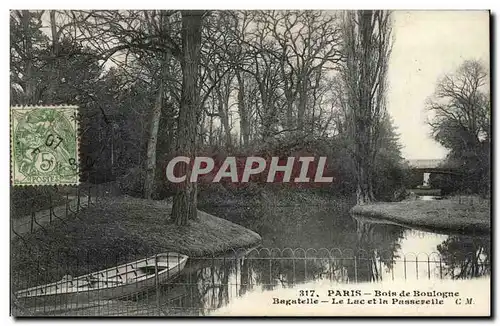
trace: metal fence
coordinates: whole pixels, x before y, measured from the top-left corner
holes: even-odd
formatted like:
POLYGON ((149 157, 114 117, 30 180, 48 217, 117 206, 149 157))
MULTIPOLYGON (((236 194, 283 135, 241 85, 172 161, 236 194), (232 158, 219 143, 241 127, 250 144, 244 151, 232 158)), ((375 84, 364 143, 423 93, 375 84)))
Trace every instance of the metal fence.
POLYGON ((54 223, 65 223, 70 218, 77 218, 81 210, 96 205, 102 200, 113 195, 112 193, 115 186, 113 183, 93 184, 85 183, 73 188, 67 187, 54 188, 48 191, 23 198, 17 199, 13 205, 11 201, 11 212, 10 225, 12 238, 19 237, 22 239, 22 235, 28 233, 32 233, 39 229, 46 231, 47 225, 54 223))
MULTIPOLYGON (((184 266, 181 262, 182 256, 173 255, 164 262, 158 253, 146 254, 122 254, 118 256, 105 250, 99 251, 81 251, 77 254, 69 255, 64 252, 47 255, 40 251, 35 253, 36 259, 25 262, 25 268, 18 268, 11 273, 11 297, 13 316, 148 316, 205 315, 254 290, 274 291, 296 287, 321 280, 333 284, 354 284, 371 282, 429 280, 452 278, 470 278, 490 274, 490 266, 487 260, 480 258, 474 262, 475 267, 460 275, 456 271, 457 265, 443 259, 437 254, 408 254, 384 259, 380 254, 373 252, 355 252, 351 250, 327 249, 286 249, 252 248, 254 249, 233 251, 224 255, 206 255, 198 258, 193 252, 184 266), (142 268, 143 274, 138 273, 142 268)), ((470 253, 469 259, 477 258, 475 253, 470 253)))
POLYGON ((440 252, 399 254, 396 250, 390 251, 329 248, 315 249, 293 248, 255 248, 228 252, 224 255, 195 252, 186 253, 189 257, 185 265, 179 264, 180 256, 176 256, 163 267, 158 252, 118 252, 104 249, 100 250, 54 251, 49 243, 44 247, 34 246, 25 239, 26 233, 45 232, 51 223, 67 223, 68 219, 78 218, 81 211, 105 201, 107 197, 113 196, 113 184, 83 184, 75 188, 65 188, 45 194, 20 199, 16 204, 17 210, 11 216, 12 238, 20 238, 11 254, 11 311, 14 316, 147 316, 206 315, 255 290, 276 291, 285 288, 293 288, 320 280, 336 284, 355 284, 371 282, 472 278, 491 274, 490 259, 477 246, 444 255, 440 252), (34 204, 45 201, 41 207, 34 204))

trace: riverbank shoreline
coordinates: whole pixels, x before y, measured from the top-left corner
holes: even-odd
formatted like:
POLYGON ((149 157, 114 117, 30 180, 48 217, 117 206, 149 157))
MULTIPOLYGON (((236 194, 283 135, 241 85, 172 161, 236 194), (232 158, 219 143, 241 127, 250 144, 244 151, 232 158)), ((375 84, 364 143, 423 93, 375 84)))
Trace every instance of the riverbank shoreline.
POLYGON ((189 226, 178 226, 170 222, 171 203, 165 200, 159 201, 140 199, 126 196, 102 198, 98 203, 81 211, 77 216, 48 225, 33 233, 24 234, 21 238, 16 238, 11 240, 12 270, 21 271, 27 275, 41 275, 41 280, 34 281, 32 276, 30 280, 21 277, 20 281, 31 283, 41 283, 59 279, 66 274, 79 275, 146 256, 168 251, 177 252, 193 257, 209 257, 256 246, 262 241, 261 236, 252 230, 202 211, 198 211, 198 219, 189 221, 189 226), (43 273, 39 273, 42 266, 43 273))
POLYGON ((490 204, 487 200, 476 202, 461 202, 456 199, 443 199, 430 201, 419 200, 396 202, 381 202, 363 205, 357 205, 352 208, 350 212, 352 215, 379 221, 384 221, 403 226, 419 228, 426 231, 449 232, 472 235, 487 235, 491 233, 490 204))

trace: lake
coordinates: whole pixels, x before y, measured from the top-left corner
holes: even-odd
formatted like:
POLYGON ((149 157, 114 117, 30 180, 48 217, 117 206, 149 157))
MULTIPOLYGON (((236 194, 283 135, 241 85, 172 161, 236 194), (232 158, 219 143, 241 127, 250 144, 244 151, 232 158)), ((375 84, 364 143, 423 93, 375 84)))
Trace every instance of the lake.
MULTIPOLYGON (((345 288, 349 291, 377 287, 381 289, 400 288, 405 286, 431 289, 437 284, 448 284, 447 288, 474 289, 489 294, 490 257, 490 237, 469 235, 434 233, 349 215, 349 205, 334 202, 330 204, 309 206, 304 204, 289 206, 271 205, 252 206, 216 206, 200 208, 213 214, 227 219, 256 231, 262 236, 262 243, 259 247, 239 250, 222 256, 190 258, 180 276, 167 284, 118 300, 87 305, 76 303, 76 309, 55 313, 61 315, 151 315, 232 315, 251 314, 251 307, 261 306, 261 312, 272 306, 276 314, 295 314, 294 306, 280 305, 276 307, 270 304, 276 298, 296 297, 300 291, 324 291, 329 288, 345 288)), ((327 293, 321 293, 326 305, 308 307, 317 310, 300 309, 305 314, 309 313, 331 315, 333 310, 327 307, 327 293)), ((41 314, 55 314, 43 305, 37 310, 41 314)), ((342 310, 335 315, 341 315, 348 310, 342 310)), ((471 312, 463 309, 458 312, 471 312)))
MULTIPOLYGON (((120 314, 173 315, 251 314, 249 309, 257 303, 267 307, 274 297, 278 297, 285 293, 296 293, 305 288, 325 289, 329 287, 350 286, 365 286, 369 284, 384 284, 384 289, 391 285, 434 284, 437 280, 457 285, 475 278, 479 288, 489 289, 490 261, 490 238, 482 236, 432 233, 400 226, 371 221, 351 216, 347 211, 340 212, 336 205, 329 207, 276 207, 273 215, 263 220, 256 213, 258 209, 224 208, 213 213, 253 229, 263 236, 263 243, 260 247, 218 257, 190 258, 181 276, 171 283, 163 285, 158 289, 144 293, 131 300, 142 308, 129 302, 127 308, 120 314)), ((331 314, 331 310, 322 309, 317 314, 331 314)), ((286 315, 286 307, 282 307, 281 313, 286 315)))

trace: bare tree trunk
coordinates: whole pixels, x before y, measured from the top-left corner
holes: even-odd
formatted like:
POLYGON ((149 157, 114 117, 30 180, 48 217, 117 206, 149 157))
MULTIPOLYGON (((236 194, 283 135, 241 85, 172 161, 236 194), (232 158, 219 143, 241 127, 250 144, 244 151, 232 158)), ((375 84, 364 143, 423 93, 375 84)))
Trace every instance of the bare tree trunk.
POLYGON ((360 204, 368 203, 374 201, 373 186, 371 180, 370 168, 366 167, 362 158, 356 165, 356 176, 358 181, 357 186, 356 193, 357 203, 360 204))
POLYGON ((305 76, 301 76, 301 79, 299 91, 299 98, 297 116, 297 127, 300 132, 304 131, 305 114, 307 105, 307 89, 308 91, 307 82, 307 77, 305 76))
POLYGON ((164 120, 166 121, 165 126, 165 135, 167 142, 167 146, 164 147, 164 151, 168 153, 173 151, 176 129, 176 120, 175 118, 177 114, 174 104, 172 103, 170 94, 168 92, 164 95, 168 95, 164 100, 163 111, 162 115, 164 120))
POLYGON ((249 120, 246 103, 245 102, 245 83, 240 71, 236 71, 236 75, 238 82, 238 106, 240 118, 240 133, 242 137, 243 143, 244 146, 248 146, 250 139, 250 131, 249 120))
POLYGON ((26 82, 25 94, 24 99, 24 104, 31 105, 36 105, 38 101, 35 97, 35 87, 33 79, 33 49, 31 37, 30 26, 30 22, 31 18, 29 10, 22 10, 21 24, 25 33, 25 40, 24 49, 26 57, 24 61, 25 65, 25 72, 26 76, 24 78, 26 82))
POLYGON ((315 119, 316 121, 316 108, 319 108, 317 119, 318 123, 318 131, 321 131, 322 112, 323 112, 321 104, 321 100, 317 100, 319 96, 320 99, 322 95, 318 96, 318 90, 320 88, 321 78, 322 77, 321 70, 319 70, 315 73, 314 80, 314 85, 311 85, 312 91, 311 98, 312 98, 310 106, 311 108, 311 127, 310 134, 313 136, 316 128, 315 119))
MULTIPOLYGON (((232 144, 231 134, 231 130, 229 122, 228 98, 228 97, 224 96, 220 90, 220 88, 217 92, 218 98, 218 111, 222 126, 224 130, 225 142, 227 144, 225 144, 227 148, 231 148, 232 144)), ((226 95, 226 93, 223 94, 226 95)))
POLYGON ((49 82, 48 91, 48 96, 47 100, 49 103, 53 102, 56 89, 55 89, 57 81, 58 76, 58 72, 56 66, 56 61, 59 51, 59 38, 57 30, 56 19, 55 15, 57 11, 53 10, 49 11, 51 31, 52 43, 52 49, 51 74, 51 78, 49 82))
MULTIPOLYGON (((198 79, 198 69, 200 58, 202 22, 203 11, 182 11, 182 59, 181 64, 183 77, 182 86, 181 103, 178 121, 177 148, 177 155, 181 155, 189 157, 193 160, 196 153, 197 111, 199 98, 198 79)), ((181 164, 179 169, 182 175, 186 175, 186 180, 181 184, 174 197, 171 215, 172 220, 178 225, 187 225, 189 219, 195 219, 197 215, 196 190, 196 184, 190 182, 191 170, 190 165, 185 164, 181 164)))
POLYGON ((200 123, 199 124, 199 135, 198 137, 199 143, 202 147, 205 143, 205 139, 206 129, 205 123, 206 119, 206 115, 204 111, 202 110, 200 113, 201 117, 200 121, 202 122, 200 123))
POLYGON ((212 146, 214 145, 214 141, 213 124, 213 114, 211 114, 209 118, 209 145, 212 146))
POLYGON ((269 95, 265 89, 264 85, 260 84, 259 87, 262 100, 261 99, 262 104, 260 116, 261 118, 261 133, 263 142, 268 142, 272 135, 273 128, 275 124, 274 119, 274 109, 272 106, 271 100, 269 99, 269 95))
POLYGON ((155 178, 156 164, 156 153, 158 138, 158 132, 161 115, 163 96, 164 87, 163 76, 161 75, 160 77, 158 93, 157 95, 155 104, 151 113, 149 136, 147 148, 145 178, 143 190, 143 195, 145 199, 151 199, 153 191, 155 178))

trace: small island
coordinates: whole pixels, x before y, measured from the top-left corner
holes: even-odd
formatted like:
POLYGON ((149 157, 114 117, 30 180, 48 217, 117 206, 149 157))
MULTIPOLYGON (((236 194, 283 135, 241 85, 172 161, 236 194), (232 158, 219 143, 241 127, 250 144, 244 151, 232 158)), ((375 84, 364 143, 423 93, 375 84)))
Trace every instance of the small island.
POLYGON ((446 199, 424 201, 426 200, 419 200, 395 202, 379 202, 371 204, 361 205, 354 206, 351 210, 352 215, 361 216, 367 218, 380 220, 385 223, 389 222, 400 225, 414 227, 435 232, 456 232, 464 234, 479 235, 489 234, 491 232, 490 219, 490 201, 476 196, 456 196, 446 199))

